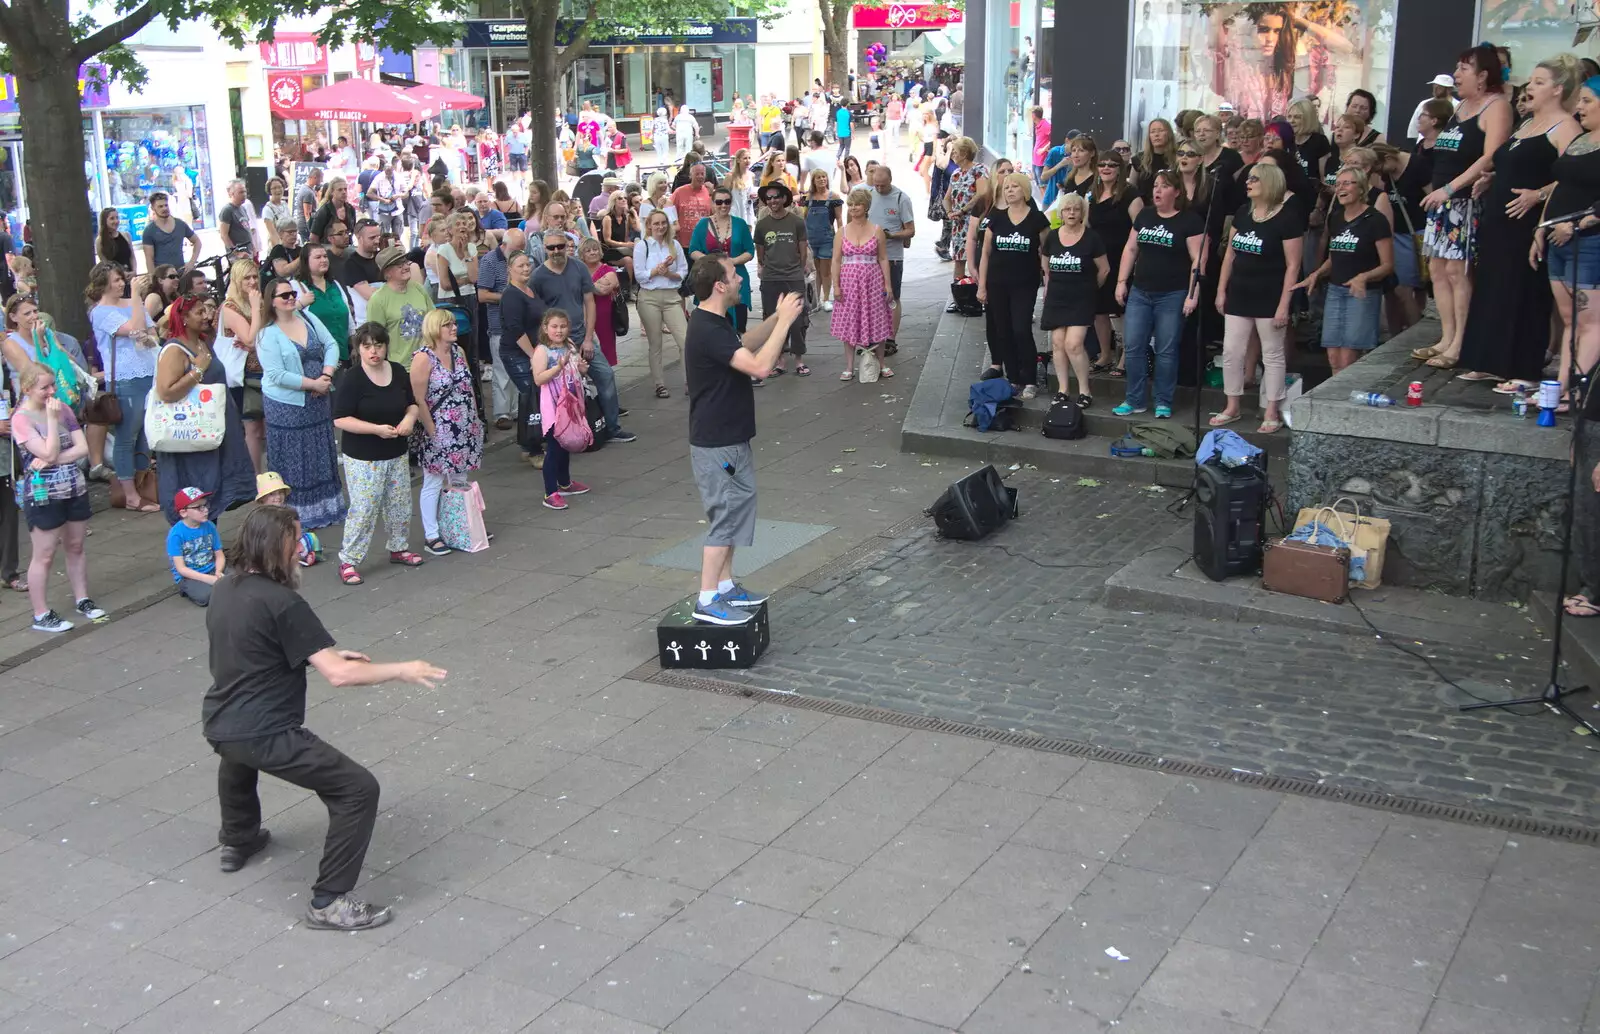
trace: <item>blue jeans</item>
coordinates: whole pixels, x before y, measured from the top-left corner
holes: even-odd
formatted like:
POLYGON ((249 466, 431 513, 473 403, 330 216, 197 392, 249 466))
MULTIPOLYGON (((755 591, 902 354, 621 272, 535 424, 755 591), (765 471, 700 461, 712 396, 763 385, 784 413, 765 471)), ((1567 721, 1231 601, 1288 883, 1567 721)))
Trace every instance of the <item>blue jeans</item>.
POLYGON ((613 369, 597 347, 594 354, 589 360, 588 374, 593 380, 597 389, 599 401, 603 412, 608 434, 615 434, 620 431, 619 402, 613 369))
POLYGON ((1147 292, 1132 286, 1128 293, 1124 322, 1127 384, 1125 402, 1136 409, 1149 406, 1148 361, 1149 349, 1153 347, 1155 355, 1155 405, 1172 407, 1178 374, 1179 346, 1184 323, 1183 306, 1187 291, 1147 292))
MULTIPOLYGON (((538 393, 534 390, 530 359, 518 346, 501 344, 499 354, 503 368, 518 391, 520 400, 521 394, 532 392, 535 406, 538 402, 538 393)), ((539 451, 536 446, 525 450, 530 455, 536 455, 539 451)))
POLYGON ((137 471, 150 467, 150 456, 143 430, 146 400, 153 385, 153 376, 131 378, 118 378, 114 392, 121 406, 122 420, 114 428, 113 465, 117 478, 130 481, 137 471))

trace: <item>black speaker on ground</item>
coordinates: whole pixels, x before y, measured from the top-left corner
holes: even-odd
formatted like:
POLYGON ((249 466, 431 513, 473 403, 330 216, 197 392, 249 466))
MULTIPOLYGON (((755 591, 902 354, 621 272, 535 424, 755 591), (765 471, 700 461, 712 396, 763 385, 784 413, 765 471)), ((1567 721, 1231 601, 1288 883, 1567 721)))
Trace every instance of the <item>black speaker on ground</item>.
POLYGON ((1230 467, 1208 462, 1196 468, 1196 508, 1194 522, 1194 557, 1197 567, 1216 582, 1231 576, 1258 572, 1262 563, 1264 514, 1270 490, 1265 471, 1253 465, 1230 467))
POLYGON ((942 537, 974 541, 983 538, 1017 516, 1017 490, 1006 486, 995 468, 988 465, 951 484, 929 510, 942 537))

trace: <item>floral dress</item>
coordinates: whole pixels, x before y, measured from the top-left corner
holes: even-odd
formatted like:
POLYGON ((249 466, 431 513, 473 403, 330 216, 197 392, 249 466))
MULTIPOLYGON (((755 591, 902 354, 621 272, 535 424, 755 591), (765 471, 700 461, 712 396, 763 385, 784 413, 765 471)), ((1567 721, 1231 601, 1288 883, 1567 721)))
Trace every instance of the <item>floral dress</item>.
POLYGON ((425 402, 436 428, 437 436, 430 437, 419 427, 417 433, 417 450, 420 464, 426 472, 438 474, 462 474, 480 467, 485 432, 478 415, 469 366, 460 346, 453 346, 452 368, 445 369, 432 349, 418 348, 417 353, 428 356, 430 367, 425 402))
POLYGON ((830 328, 833 336, 848 345, 857 348, 866 348, 888 340, 892 335, 891 309, 885 292, 886 287, 879 259, 876 233, 863 244, 853 244, 846 234, 840 234, 838 240, 841 252, 839 271, 839 292, 832 315, 830 328))
MULTIPOLYGON (((952 213, 971 204, 976 196, 975 186, 978 180, 989 176, 989 170, 981 163, 975 162, 964 170, 958 168, 951 174, 948 195, 947 209, 952 213)), ((956 261, 966 260, 969 214, 952 215, 950 251, 956 261)))

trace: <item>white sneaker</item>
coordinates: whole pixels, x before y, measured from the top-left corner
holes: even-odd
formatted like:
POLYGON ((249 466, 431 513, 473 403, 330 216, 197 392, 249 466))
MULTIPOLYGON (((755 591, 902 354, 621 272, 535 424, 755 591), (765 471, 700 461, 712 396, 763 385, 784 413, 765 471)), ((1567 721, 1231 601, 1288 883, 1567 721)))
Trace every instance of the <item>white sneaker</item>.
POLYGON ((823 310, 831 312, 835 306, 831 299, 823 302, 822 306, 823 310))
POLYGON ((31 626, 33 630, 53 634, 69 631, 74 627, 72 623, 63 619, 52 609, 42 615, 36 616, 31 626))
POLYGON ((1037 390, 1035 385, 1030 384, 1024 386, 1021 397, 1024 401, 1036 398, 1037 390))

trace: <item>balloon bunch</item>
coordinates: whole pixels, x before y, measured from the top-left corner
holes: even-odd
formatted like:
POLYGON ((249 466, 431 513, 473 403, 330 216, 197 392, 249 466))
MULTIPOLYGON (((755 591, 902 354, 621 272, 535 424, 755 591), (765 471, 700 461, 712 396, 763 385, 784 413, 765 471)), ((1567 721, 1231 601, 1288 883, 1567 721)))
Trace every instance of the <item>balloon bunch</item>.
POLYGON ((877 74, 879 64, 885 60, 887 53, 887 48, 883 42, 875 42, 866 48, 864 52, 868 74, 877 74))

